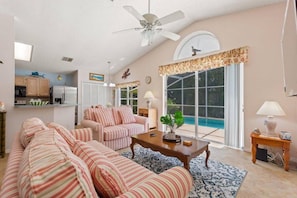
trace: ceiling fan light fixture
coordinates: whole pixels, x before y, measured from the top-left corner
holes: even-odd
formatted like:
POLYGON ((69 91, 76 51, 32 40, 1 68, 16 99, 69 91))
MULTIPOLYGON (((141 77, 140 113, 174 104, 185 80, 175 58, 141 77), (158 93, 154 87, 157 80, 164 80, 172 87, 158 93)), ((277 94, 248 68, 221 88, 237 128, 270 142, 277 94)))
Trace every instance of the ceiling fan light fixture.
POLYGON ((136 18, 139 22, 141 26, 142 27, 138 27, 130 29, 131 30, 136 30, 145 29, 141 32, 142 36, 141 47, 147 46, 152 44, 153 40, 155 34, 160 33, 160 35, 165 37, 174 41, 177 41, 180 37, 179 35, 172 32, 166 31, 159 31, 160 29, 162 30, 162 28, 156 28, 163 25, 174 22, 181 19, 185 17, 183 12, 179 10, 160 18, 159 18, 154 14, 150 13, 150 0, 148 0, 148 13, 142 15, 135 9, 131 6, 123 6, 123 8, 136 18))

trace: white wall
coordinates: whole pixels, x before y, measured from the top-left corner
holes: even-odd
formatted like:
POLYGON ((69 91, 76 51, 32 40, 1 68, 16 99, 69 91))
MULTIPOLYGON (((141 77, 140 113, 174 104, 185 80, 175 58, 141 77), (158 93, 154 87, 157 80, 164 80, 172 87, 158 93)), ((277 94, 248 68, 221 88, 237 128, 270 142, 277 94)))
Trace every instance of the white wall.
POLYGON ((12 141, 13 136, 9 134, 14 134, 16 129, 15 127, 14 114, 10 112, 13 110, 14 100, 14 77, 15 73, 14 50, 14 38, 15 34, 14 29, 14 24, 13 17, 9 16, 5 16, 0 14, 0 22, 1 26, 0 37, 0 59, 5 64, 0 64, 0 77, 1 81, 0 86, 0 101, 3 101, 5 103, 5 107, 7 111, 6 116, 6 149, 12 141))
MULTIPOLYGON (((14 91, 15 71, 14 48, 15 33, 14 30, 14 20, 12 16, 2 15, 0 13, 0 19, 1 29, 6 31, 0 31, 0 59, 5 64, 0 64, 0 101, 4 102, 7 113, 6 114, 6 152, 10 151, 14 136, 19 130, 23 121, 28 118, 33 117, 38 117, 45 122, 49 122, 56 121, 60 123, 65 123, 69 129, 74 127, 74 120, 71 119, 71 117, 64 116, 63 120, 59 119, 59 113, 56 113, 56 116, 54 115, 54 111, 58 111, 57 109, 51 108, 30 108, 26 109, 22 108, 14 108, 14 91), (55 120, 55 116, 58 119, 55 120)), ((74 116, 74 107, 66 107, 63 112, 69 112, 74 116)))
MULTIPOLYGON (((294 161, 297 161, 297 97, 289 98, 285 96, 283 89, 283 72, 281 58, 281 51, 280 44, 282 25, 284 17, 285 7, 285 3, 282 3, 238 13, 197 22, 189 26, 179 33, 183 38, 195 31, 202 30, 208 31, 214 33, 219 40, 222 50, 227 50, 244 46, 249 46, 249 60, 244 69, 244 114, 245 118, 244 122, 245 140, 244 139, 245 150, 250 151, 250 132, 256 127, 263 131, 265 130, 263 125, 264 117, 256 115, 258 108, 262 105, 265 100, 273 100, 278 101, 286 113, 286 116, 277 118, 278 123, 277 130, 283 130, 292 132, 291 156, 294 161)), ((139 88, 139 107, 145 107, 145 103, 143 96, 146 90, 151 90, 159 100, 153 102, 152 106, 158 108, 160 118, 162 107, 162 79, 158 73, 158 66, 172 62, 175 50, 179 43, 168 40, 126 68, 130 68, 131 74, 126 81, 140 80, 141 84, 139 88), (148 85, 145 84, 144 79, 146 75, 152 75, 152 83, 148 85)), ((117 83, 122 82, 121 76, 125 69, 113 76, 117 83)))

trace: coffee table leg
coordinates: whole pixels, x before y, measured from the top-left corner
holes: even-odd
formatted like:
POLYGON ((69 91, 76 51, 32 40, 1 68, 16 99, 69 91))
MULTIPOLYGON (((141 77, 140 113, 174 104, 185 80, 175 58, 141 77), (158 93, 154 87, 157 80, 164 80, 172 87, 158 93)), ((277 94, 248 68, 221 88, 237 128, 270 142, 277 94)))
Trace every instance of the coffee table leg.
POLYGON ((135 144, 133 140, 132 139, 132 144, 131 142, 130 146, 132 153, 132 159, 134 159, 134 154, 135 156, 134 149, 134 144, 135 144))
POLYGON ((208 168, 208 159, 210 155, 210 151, 208 149, 208 145, 205 151, 206 151, 206 152, 205 166, 208 168))
POLYGON ((184 161, 184 168, 188 170, 189 172, 190 168, 190 164, 189 166, 190 160, 190 158, 186 158, 184 161))

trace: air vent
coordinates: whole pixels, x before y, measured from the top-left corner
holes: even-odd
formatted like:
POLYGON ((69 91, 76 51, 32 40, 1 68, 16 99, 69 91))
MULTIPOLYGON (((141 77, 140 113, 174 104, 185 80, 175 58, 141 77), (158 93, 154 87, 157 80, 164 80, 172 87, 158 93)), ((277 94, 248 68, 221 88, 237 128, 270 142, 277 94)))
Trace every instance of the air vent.
POLYGON ((67 57, 62 57, 62 61, 71 62, 73 61, 73 58, 67 57))

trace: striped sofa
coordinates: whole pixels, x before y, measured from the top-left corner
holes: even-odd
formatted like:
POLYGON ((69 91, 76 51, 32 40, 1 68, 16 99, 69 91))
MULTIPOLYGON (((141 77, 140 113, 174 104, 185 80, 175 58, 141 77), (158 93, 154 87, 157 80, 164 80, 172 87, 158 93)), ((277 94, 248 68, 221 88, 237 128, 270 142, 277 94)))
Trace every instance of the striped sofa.
POLYGON ((129 159, 119 155, 119 153, 92 139, 92 132, 90 128, 77 129, 69 131, 59 124, 51 123, 45 125, 36 118, 32 118, 35 123, 31 126, 25 121, 20 131, 15 138, 8 160, 8 162, 1 186, 0 197, 98 197, 144 198, 146 197, 183 198, 187 196, 193 184, 192 178, 189 172, 182 167, 174 167, 160 174, 156 174, 141 166, 129 159))
POLYGON ((149 121, 147 117, 140 116, 134 115, 130 106, 124 106, 108 108, 99 105, 93 108, 88 108, 84 110, 84 119, 80 123, 81 126, 87 128, 91 128, 93 132, 93 138, 98 141, 110 148, 116 150, 128 147, 131 143, 131 136, 137 134, 143 133, 148 131, 149 127, 149 121))

